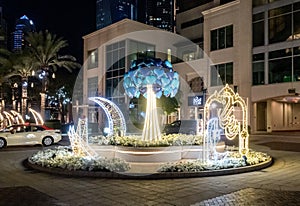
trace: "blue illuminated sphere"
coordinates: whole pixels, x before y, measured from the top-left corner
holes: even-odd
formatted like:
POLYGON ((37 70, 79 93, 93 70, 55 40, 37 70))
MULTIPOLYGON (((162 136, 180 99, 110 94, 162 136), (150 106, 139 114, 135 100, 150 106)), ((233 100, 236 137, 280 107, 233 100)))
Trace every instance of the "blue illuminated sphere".
POLYGON ((179 74, 172 69, 172 65, 168 60, 163 61, 160 59, 147 59, 145 60, 136 60, 132 62, 130 70, 124 75, 124 79, 123 84, 126 94, 131 98, 135 97, 138 98, 141 94, 145 97, 147 97, 147 85, 152 85, 157 98, 160 98, 163 94, 167 97, 174 97, 178 91, 179 87, 179 74))

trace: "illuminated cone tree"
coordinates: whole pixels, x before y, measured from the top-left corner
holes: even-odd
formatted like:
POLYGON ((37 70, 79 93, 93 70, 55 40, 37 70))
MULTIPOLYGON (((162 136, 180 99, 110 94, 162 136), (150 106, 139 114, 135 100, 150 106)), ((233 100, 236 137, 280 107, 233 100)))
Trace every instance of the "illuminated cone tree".
POLYGON ((142 94, 147 100, 146 116, 145 119, 142 137, 142 139, 148 141, 157 140, 161 140, 161 134, 159 126, 158 116, 156 108, 156 98, 160 98, 163 94, 167 97, 174 97, 178 91, 179 85, 179 77, 178 73, 173 70, 171 64, 168 60, 163 61, 159 59, 147 59, 142 61, 140 60, 133 61, 130 69, 124 76, 124 80, 123 84, 126 94, 131 98, 135 97, 138 98, 142 94))

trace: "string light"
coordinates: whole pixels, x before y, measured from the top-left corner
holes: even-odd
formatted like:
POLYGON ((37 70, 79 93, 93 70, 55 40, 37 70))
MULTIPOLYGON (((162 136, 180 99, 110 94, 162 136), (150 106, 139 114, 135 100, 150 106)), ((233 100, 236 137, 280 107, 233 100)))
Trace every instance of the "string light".
MULTIPOLYGON (((217 114, 219 121, 219 126, 223 129, 225 133, 225 137, 230 140, 235 139, 238 135, 239 141, 239 151, 241 155, 246 155, 249 150, 249 144, 248 121, 248 115, 247 106, 244 100, 240 97, 238 93, 235 93, 226 83, 226 86, 222 88, 219 92, 215 91, 214 94, 209 97, 206 102, 204 109, 204 121, 207 121, 209 126, 211 115, 211 106, 217 103, 223 106, 221 108, 217 108, 217 114), (238 121, 234 113, 234 107, 240 106, 242 110, 242 120, 238 121)), ((203 135, 204 139, 203 140, 203 148, 204 146, 203 153, 204 151, 203 158, 208 161, 208 155, 210 148, 215 146, 215 140, 210 142, 210 137, 211 131, 206 131, 203 135)), ((213 130, 216 129, 216 133, 219 128, 214 127, 213 130)), ((218 134, 212 137, 217 139, 218 134)))

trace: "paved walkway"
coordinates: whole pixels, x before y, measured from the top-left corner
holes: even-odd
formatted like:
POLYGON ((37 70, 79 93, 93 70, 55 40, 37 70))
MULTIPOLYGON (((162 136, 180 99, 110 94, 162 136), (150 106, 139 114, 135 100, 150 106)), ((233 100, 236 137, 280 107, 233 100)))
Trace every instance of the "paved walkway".
POLYGON ((0 205, 42 205, 46 206, 55 205, 69 206, 86 205, 171 205, 181 206, 191 205, 300 205, 300 177, 299 173, 300 169, 300 146, 300 134, 280 134, 271 135, 251 135, 250 147, 258 151, 266 152, 272 156, 275 160, 274 165, 263 170, 247 173, 210 177, 155 180, 124 180, 92 178, 81 178, 65 177, 43 173, 26 169, 22 166, 22 161, 27 157, 41 149, 40 147, 29 147, 27 151, 21 151, 17 149, 5 149, 0 151, 0 205))

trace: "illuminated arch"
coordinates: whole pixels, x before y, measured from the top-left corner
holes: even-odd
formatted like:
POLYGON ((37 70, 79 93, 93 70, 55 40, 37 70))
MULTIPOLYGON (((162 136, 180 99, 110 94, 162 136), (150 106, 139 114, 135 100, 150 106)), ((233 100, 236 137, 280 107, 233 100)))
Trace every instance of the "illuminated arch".
POLYGON ((6 111, 3 111, 3 113, 5 117, 6 120, 7 118, 8 124, 9 125, 15 124, 14 123, 14 119, 13 115, 6 111))
POLYGON ((17 124, 24 124, 25 122, 21 114, 20 113, 13 110, 11 110, 11 113, 16 117, 18 118, 15 119, 17 124))
MULTIPOLYGON (((75 132, 74 126, 70 127, 68 134, 72 148, 73 152, 77 155, 84 156, 94 157, 98 155, 96 151, 94 151, 94 149, 89 146, 88 137, 88 131, 87 133, 88 127, 87 118, 83 119, 79 119, 76 131, 75 132)), ((108 119, 109 125, 109 131, 108 135, 113 135, 114 133, 114 129, 115 129, 124 134, 126 133, 126 125, 125 120, 123 114, 116 104, 102 97, 91 97, 88 99, 98 104, 104 111, 108 119)))
POLYGON ((44 123, 44 121, 41 115, 42 114, 40 114, 34 110, 30 108, 28 108, 29 110, 29 112, 31 112, 35 120, 35 123, 38 125, 43 125, 44 123))
POLYGON ((125 134, 126 132, 126 123, 123 114, 117 105, 111 101, 102 97, 91 97, 88 99, 98 104, 104 111, 108 119, 109 132, 108 135, 113 135, 116 131, 122 133, 120 134, 125 134))
MULTIPOLYGON (((238 136, 239 138, 239 151, 242 156, 248 153, 249 149, 248 117, 247 106, 244 100, 227 85, 223 89, 218 92, 216 90, 207 100, 204 109, 204 125, 206 125, 212 117, 211 116, 211 105, 217 102, 223 106, 217 110, 217 116, 219 119, 219 124, 220 128, 224 129, 225 135, 229 140, 232 140, 238 136), (241 121, 238 121, 234 113, 234 109, 236 106, 240 106, 242 111, 242 117, 241 121)), ((208 156, 209 148, 211 147, 207 131, 204 134, 203 147, 204 145, 204 153, 203 157, 208 161, 208 156)))

